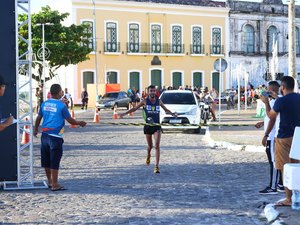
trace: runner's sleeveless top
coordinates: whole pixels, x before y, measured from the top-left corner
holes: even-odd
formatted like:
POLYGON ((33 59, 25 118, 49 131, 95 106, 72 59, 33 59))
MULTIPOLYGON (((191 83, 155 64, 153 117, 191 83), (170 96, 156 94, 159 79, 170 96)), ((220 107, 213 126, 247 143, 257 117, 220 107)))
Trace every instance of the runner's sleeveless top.
POLYGON ((160 117, 159 119, 160 109, 159 100, 157 97, 156 100, 153 104, 150 100, 149 98, 150 97, 146 98, 146 105, 144 109, 144 111, 146 115, 146 122, 149 123, 160 123, 160 117), (152 121, 151 119, 149 120, 148 118, 152 118, 152 121))

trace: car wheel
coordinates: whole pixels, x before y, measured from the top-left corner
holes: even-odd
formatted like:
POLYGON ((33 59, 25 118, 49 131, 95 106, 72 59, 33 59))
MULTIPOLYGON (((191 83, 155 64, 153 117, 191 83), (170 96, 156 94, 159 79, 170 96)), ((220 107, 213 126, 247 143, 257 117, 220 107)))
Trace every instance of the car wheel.
POLYGON ((128 111, 129 109, 129 105, 128 103, 126 107, 127 109, 128 111))

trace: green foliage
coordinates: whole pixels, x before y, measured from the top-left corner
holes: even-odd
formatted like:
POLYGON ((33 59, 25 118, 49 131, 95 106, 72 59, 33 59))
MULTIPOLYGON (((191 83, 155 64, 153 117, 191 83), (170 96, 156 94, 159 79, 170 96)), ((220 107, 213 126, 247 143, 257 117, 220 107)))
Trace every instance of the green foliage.
MULTIPOLYGON (((36 56, 38 51, 42 46, 42 26, 37 26, 37 24, 46 23, 50 23, 53 25, 45 25, 45 39, 46 47, 51 51, 51 55, 47 60, 50 67, 50 73, 47 80, 52 79, 55 75, 55 71, 61 66, 67 66, 70 64, 77 64, 88 59, 88 54, 93 50, 88 47, 89 39, 93 36, 87 31, 89 27, 83 24, 79 25, 72 25, 68 27, 62 25, 62 22, 70 15, 67 13, 61 13, 57 11, 52 11, 50 7, 46 6, 38 13, 32 15, 31 23, 32 21, 32 46, 33 52, 36 56)), ((38 63, 33 63, 33 67, 38 68, 38 74, 33 74, 33 78, 38 81, 40 81, 42 70, 42 65, 38 63)), ((19 50, 21 54, 27 51, 27 45, 19 38, 19 50)), ((21 36, 28 37, 27 27, 25 26, 20 32, 21 36)), ((19 20, 23 22, 27 19, 25 15, 20 15, 19 20)))

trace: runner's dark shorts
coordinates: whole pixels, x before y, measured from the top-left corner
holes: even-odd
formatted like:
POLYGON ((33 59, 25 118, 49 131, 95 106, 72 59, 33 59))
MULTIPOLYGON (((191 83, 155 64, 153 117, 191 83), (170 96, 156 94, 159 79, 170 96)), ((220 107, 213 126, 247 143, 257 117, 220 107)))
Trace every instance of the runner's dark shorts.
POLYGON ((145 125, 144 128, 144 134, 147 134, 152 135, 156 132, 161 132, 161 126, 153 126, 145 125))
POLYGON ((63 138, 55 137, 49 135, 44 133, 42 133, 41 142, 41 166, 44 168, 56 169, 57 171, 59 168, 60 162, 63 154, 63 150, 62 146, 64 141, 63 138))

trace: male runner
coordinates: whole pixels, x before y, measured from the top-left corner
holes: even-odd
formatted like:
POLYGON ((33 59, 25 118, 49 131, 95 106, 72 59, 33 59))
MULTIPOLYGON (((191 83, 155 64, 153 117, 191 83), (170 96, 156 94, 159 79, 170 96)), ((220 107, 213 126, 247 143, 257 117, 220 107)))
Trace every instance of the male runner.
POLYGON ((160 107, 162 107, 164 111, 168 114, 170 114, 175 117, 177 117, 177 114, 172 112, 166 108, 162 101, 157 98, 156 93, 156 88, 153 84, 148 87, 148 97, 142 101, 135 107, 122 114, 120 114, 120 118, 123 118, 124 116, 136 111, 139 108, 144 106, 144 110, 146 115, 146 123, 150 124, 149 125, 145 125, 144 128, 144 134, 146 135, 147 147, 147 153, 146 164, 149 165, 150 163, 151 154, 151 150, 153 146, 152 137, 153 134, 154 138, 154 145, 156 152, 156 163, 154 169, 154 173, 160 173, 159 167, 160 153, 161 126, 159 125, 151 125, 151 123, 158 124, 160 123, 160 117, 159 119, 160 111, 160 107))

